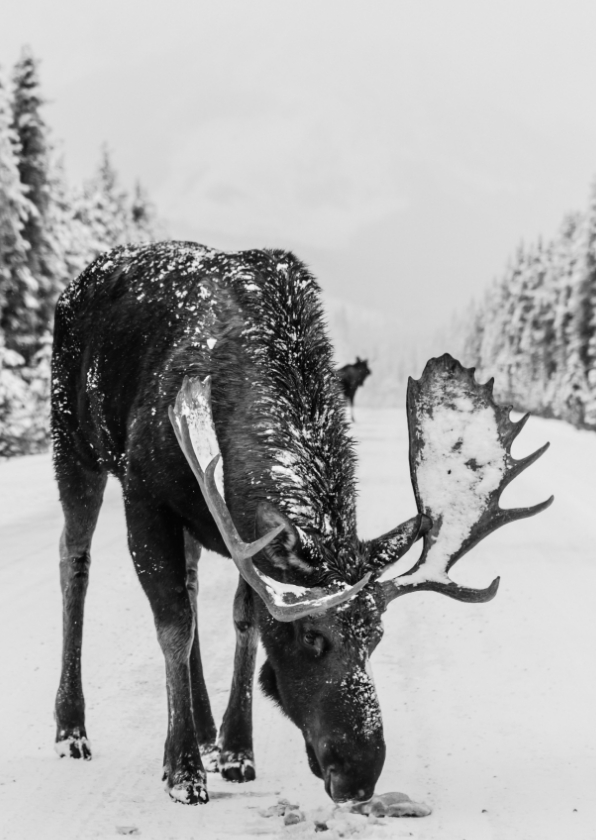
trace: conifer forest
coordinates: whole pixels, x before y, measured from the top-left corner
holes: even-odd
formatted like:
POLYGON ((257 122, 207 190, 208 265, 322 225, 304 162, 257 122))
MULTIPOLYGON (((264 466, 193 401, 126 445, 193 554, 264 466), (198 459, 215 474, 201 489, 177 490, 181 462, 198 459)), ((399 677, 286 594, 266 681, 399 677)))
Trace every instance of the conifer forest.
POLYGON ((500 279, 496 280, 479 303, 473 305, 459 332, 465 336, 463 355, 468 364, 476 366, 479 378, 494 377, 496 398, 522 411, 565 420, 580 428, 596 429, 596 182, 592 185, 587 209, 582 213, 567 215, 553 240, 519 247, 500 279))
MULTIPOLYGON (((51 343, 54 305, 61 291, 98 253, 120 244, 164 238, 164 230, 145 191, 139 182, 131 194, 122 186, 107 148, 98 148, 98 168, 83 184, 72 185, 67 181, 65 165, 44 115, 44 100, 37 58, 26 48, 10 73, 0 72, 0 458, 42 451, 48 446, 51 343)), ((580 428, 596 429, 596 186, 594 182, 586 211, 568 215, 553 240, 520 246, 503 273, 457 322, 457 337, 463 362, 476 367, 479 379, 495 376, 496 398, 520 410, 565 420, 580 428)))
POLYGON ((98 168, 84 184, 72 186, 67 182, 64 165, 44 116, 44 97, 40 81, 38 60, 25 48, 10 74, 0 71, 0 458, 40 451, 48 447, 51 340, 55 303, 63 288, 100 252, 123 243, 150 240, 163 236, 153 208, 140 183, 130 195, 121 185, 107 149, 98 149, 98 168))

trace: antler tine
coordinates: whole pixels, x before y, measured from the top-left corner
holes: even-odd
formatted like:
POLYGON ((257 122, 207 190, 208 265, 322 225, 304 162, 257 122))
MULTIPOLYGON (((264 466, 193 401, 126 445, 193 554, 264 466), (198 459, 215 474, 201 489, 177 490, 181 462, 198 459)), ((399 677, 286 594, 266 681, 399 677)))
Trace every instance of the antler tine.
MULTIPOLYGON (((368 583, 372 574, 367 574, 355 585, 340 584, 322 589, 283 584, 260 572, 250 559, 277 537, 284 527, 278 527, 251 543, 245 543, 238 533, 226 504, 217 487, 215 472, 220 459, 219 453, 212 458, 204 471, 197 457, 191 438, 187 419, 181 411, 191 383, 186 377, 176 401, 176 409, 168 407, 168 414, 178 442, 198 482, 206 502, 234 562, 243 578, 261 596, 271 615, 279 621, 288 622, 309 615, 321 613, 350 599, 368 583)), ((210 422, 209 379, 202 384, 198 382, 198 398, 203 400, 202 409, 207 408, 210 422)), ((215 437, 215 432, 212 427, 200 430, 215 437)))
POLYGON ((283 530, 283 525, 276 527, 263 536, 250 543, 245 543, 240 537, 227 507, 218 490, 215 480, 215 470, 221 455, 216 455, 206 468, 205 475, 205 487, 204 494, 209 507, 230 552, 238 560, 246 560, 255 555, 276 538, 283 530))
MULTIPOLYGON (((550 442, 546 442, 545 444, 533 453, 521 459, 510 459, 510 465, 508 473, 504 476, 500 490, 504 490, 513 480, 542 456, 547 451, 550 446, 550 442)), ((551 501, 555 498, 552 496, 551 501)))
POLYGON ((498 516, 501 521, 496 525, 494 530, 502 525, 532 517, 548 508, 554 500, 554 495, 551 495, 548 499, 533 506, 505 509, 499 509, 498 516))
MULTIPOLYGON (((531 415, 528 412, 516 422, 513 422, 509 420, 510 428, 506 435, 505 439, 508 446, 510 447, 513 442, 517 437, 525 426, 531 415)), ((509 413, 513 410, 512 406, 508 405, 503 407, 503 410, 507 418, 509 418, 509 413)))
POLYGON ((498 591, 500 580, 499 576, 492 581, 489 587, 482 589, 463 587, 453 581, 442 583, 427 580, 419 583, 404 583, 398 578, 380 583, 387 603, 402 595, 415 591, 436 591, 456 600, 468 603, 484 603, 493 599, 498 591))
POLYGON ((510 446, 528 420, 528 414, 515 424, 509 417, 510 407, 497 407, 492 397, 493 379, 481 386, 475 381, 472 370, 463 368, 456 360, 446 354, 428 363, 420 380, 410 380, 408 390, 408 419, 410 435, 410 467, 418 510, 431 518, 433 526, 424 537, 423 552, 417 564, 408 572, 382 584, 387 601, 414 590, 433 590, 465 602, 484 602, 495 596, 498 586, 498 577, 488 588, 479 590, 462 587, 452 581, 447 573, 456 561, 487 535, 502 525, 534 515, 546 509, 553 502, 553 497, 532 507, 505 509, 499 508, 499 498, 507 485, 546 451, 548 444, 518 461, 510 455, 510 446))
POLYGON ((472 530, 471 535, 451 557, 446 567, 446 572, 466 553, 488 535, 504 525, 531 517, 547 509, 555 499, 553 494, 549 499, 532 506, 513 508, 499 508, 496 498, 489 508, 490 517, 483 518, 478 528, 472 530))
POLYGON ((404 522, 389 532, 369 542, 368 547, 369 553, 367 566, 371 571, 375 580, 379 578, 387 568, 397 562, 402 556, 408 552, 415 542, 423 536, 432 526, 432 521, 423 514, 418 514, 404 522))
POLYGON ((370 573, 353 587, 335 592, 329 592, 286 585, 285 589, 289 595, 294 591, 295 602, 289 604, 284 602, 278 603, 279 582, 274 581, 259 571, 250 558, 272 541, 283 529, 283 524, 250 544, 244 543, 238 534, 226 505, 219 492, 215 480, 215 470, 219 454, 210 463, 205 472, 205 498, 235 563, 246 581, 263 599, 272 615, 280 621, 292 621, 305 616, 320 613, 350 598, 366 585, 370 577, 370 573))

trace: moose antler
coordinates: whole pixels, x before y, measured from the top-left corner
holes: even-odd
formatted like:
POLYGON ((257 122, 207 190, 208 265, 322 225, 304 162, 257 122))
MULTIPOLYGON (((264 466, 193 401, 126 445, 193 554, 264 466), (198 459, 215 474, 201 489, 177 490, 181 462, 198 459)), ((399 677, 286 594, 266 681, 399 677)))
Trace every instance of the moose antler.
MULTIPOLYGON (((254 564, 251 558, 273 540, 283 529, 283 524, 252 543, 245 543, 238 534, 230 513, 217 485, 217 468, 221 465, 219 449, 211 409, 211 379, 207 376, 203 383, 197 378, 185 377, 174 407, 168 407, 168 414, 179 444, 198 482, 208 507, 234 562, 243 578, 263 600, 271 615, 277 620, 287 622, 306 616, 323 612, 352 598, 370 579, 372 573, 367 573, 358 583, 351 587, 342 583, 322 588, 310 588, 282 583, 263 574, 254 564)), ((220 472, 220 483, 223 490, 223 477, 220 472)))
POLYGON ((470 589, 451 581, 447 573, 454 563, 489 533, 509 522, 535 515, 548 507, 554 497, 532 507, 505 509, 499 508, 499 498, 507 485, 546 451, 548 443, 532 454, 517 461, 510 454, 511 444, 523 428, 529 415, 516 422, 509 420, 510 407, 499 407, 492 398, 493 379, 481 386, 474 379, 474 369, 466 369, 449 354, 428 361, 420 381, 409 379, 407 405, 410 446, 410 472, 419 513, 431 518, 433 525, 424 536, 424 547, 420 558, 411 571, 381 583, 387 601, 415 590, 434 590, 462 601, 483 602, 495 597, 499 582, 497 577, 487 589, 470 589))

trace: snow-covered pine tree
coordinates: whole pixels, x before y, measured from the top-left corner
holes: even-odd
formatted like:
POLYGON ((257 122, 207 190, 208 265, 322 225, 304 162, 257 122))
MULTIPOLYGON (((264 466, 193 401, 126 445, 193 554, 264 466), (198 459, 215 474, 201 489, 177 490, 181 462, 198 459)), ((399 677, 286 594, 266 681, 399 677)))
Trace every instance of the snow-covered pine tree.
POLYGON ((9 349, 13 350, 35 332, 38 286, 29 269, 27 257, 28 246, 23 236, 24 222, 33 210, 20 180, 17 155, 18 139, 12 127, 12 114, 5 77, 0 73, 0 331, 4 336, 3 341, 9 349))
POLYGON ((477 344, 477 356, 474 366, 478 368, 478 375, 482 378, 495 377, 495 384, 498 392, 503 390, 508 379, 508 356, 503 353, 503 346, 507 337, 503 321, 507 308, 507 300, 509 292, 509 287, 505 279, 494 280, 476 313, 477 324, 475 328, 476 336, 480 333, 481 337, 477 344))
POLYGON ((32 367, 26 366, 24 358, 17 352, 5 346, 2 334, 0 334, 0 458, 36 452, 46 448, 49 441, 49 397, 51 340, 48 334, 34 357, 32 367))
POLYGON ((44 101, 41 92, 38 71, 38 62, 29 48, 24 48, 13 70, 13 128, 18 140, 17 150, 19 171, 21 184, 25 187, 29 201, 29 209, 24 220, 23 236, 28 244, 27 260, 30 271, 38 284, 36 309, 33 316, 34 326, 33 334, 20 336, 19 352, 29 361, 39 348, 42 337, 51 327, 55 302, 60 290, 60 283, 56 275, 56 259, 48 229, 48 219, 51 200, 50 175, 50 151, 49 130, 41 114, 44 101))
POLYGON ((596 179, 592 186, 588 216, 590 221, 589 246, 586 262, 585 293, 585 336, 586 344, 584 353, 585 373, 588 387, 586 396, 585 413, 585 424, 596 429, 596 179))
POLYGON ((588 209, 582 220, 577 236, 574 241, 573 271, 569 299, 569 319, 567 327, 567 343, 568 349, 566 370, 562 381, 564 416, 576 425, 596 425, 596 417, 590 416, 591 399, 588 375, 592 365, 593 315, 591 304, 596 287, 596 180, 590 190, 588 209))
POLYGON ((523 322, 519 328, 519 342, 516 367, 515 386, 513 390, 514 403, 537 413, 548 414, 549 409, 544 400, 550 368, 550 358, 553 334, 553 317, 554 281, 549 270, 551 258, 551 246, 545 246, 541 242, 529 252, 526 262, 520 309, 523 314, 523 322))
POLYGON ((93 246, 92 232, 82 219, 84 213, 80 211, 79 204, 81 200, 81 191, 73 191, 68 185, 62 159, 52 155, 50 173, 51 201, 48 210, 48 232, 55 257, 55 269, 56 285, 58 293, 92 261, 98 252, 93 246))
POLYGON ((487 336, 491 339, 482 345, 482 361, 483 375, 487 377, 494 375, 496 382, 496 392, 500 399, 510 403, 516 404, 515 385, 519 362, 519 346, 524 315, 521 305, 522 296, 526 281, 527 257, 524 248, 520 244, 515 255, 507 267, 504 275, 491 297, 491 307, 487 319, 487 336))
POLYGON ((96 255, 112 247, 132 241, 132 219, 126 194, 121 186, 108 149, 103 147, 100 164, 94 177, 86 184, 77 204, 77 211, 80 219, 89 231, 91 245, 96 255))
POLYGON ((550 336, 552 329, 551 299, 553 295, 551 278, 546 280, 549 263, 548 249, 539 244, 537 248, 529 249, 520 246, 508 265, 502 278, 494 282, 485 295, 476 313, 476 322, 468 331, 466 342, 466 361, 477 366, 479 378, 495 377, 495 393, 500 401, 510 403, 517 407, 529 407, 544 414, 545 408, 543 396, 549 368, 550 336))
POLYGON ((146 241, 154 241, 163 236, 154 205, 150 200, 146 191, 142 186, 138 180, 135 185, 130 212, 131 214, 131 241, 141 242, 146 241))
POLYGON ((499 399, 520 409, 564 419, 580 427, 596 428, 596 180, 591 188, 587 212, 567 216, 557 236, 547 245, 520 249, 505 273, 503 280, 488 291, 477 310, 477 320, 469 328, 465 345, 469 350, 466 361, 476 363, 482 376, 495 375, 495 392, 499 399))
POLYGON ((525 250, 519 269, 515 276, 509 322, 506 326, 508 330, 510 360, 508 374, 509 382, 510 400, 515 406, 519 406, 528 394, 530 384, 527 378, 527 365, 523 353, 529 348, 521 346, 527 331, 532 312, 535 281, 535 263, 539 257, 535 249, 528 245, 525 250))
POLYGON ((481 347, 484 336, 485 322, 483 316, 483 301, 479 305, 473 300, 466 309, 461 318, 455 317, 452 323, 452 337, 450 343, 454 350, 453 356, 461 359, 466 366, 478 368, 481 363, 481 347))
POLYGON ((56 299, 67 283, 81 272, 99 253, 119 244, 164 238, 165 234, 145 191, 138 184, 132 201, 121 187, 109 154, 105 149, 97 173, 81 191, 69 190, 61 161, 57 161, 49 140, 49 132, 40 114, 43 101, 39 87, 37 62, 28 49, 24 51, 13 72, 13 98, 10 102, 7 85, 0 80, 0 457, 36 451, 47 446, 49 427, 49 401, 51 334, 56 299))
POLYGON ((570 364, 569 355, 569 337, 571 325, 571 314, 570 301, 575 275, 575 263, 578 257, 578 240, 581 230, 582 218, 579 213, 567 215, 552 245, 550 270, 552 274, 554 287, 553 308, 553 332, 549 380, 544 402, 550 407, 553 416, 567 419, 567 410, 565 384, 570 364))

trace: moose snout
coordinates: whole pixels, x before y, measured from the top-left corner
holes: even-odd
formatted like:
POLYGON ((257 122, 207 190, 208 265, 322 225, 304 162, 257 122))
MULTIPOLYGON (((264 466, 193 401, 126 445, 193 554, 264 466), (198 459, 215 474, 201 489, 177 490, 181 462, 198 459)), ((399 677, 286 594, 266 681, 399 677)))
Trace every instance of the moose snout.
POLYGON ((375 783, 371 784, 366 780, 362 780, 362 786, 352 780, 347 778, 333 767, 328 770, 325 776, 325 789, 327 793, 334 802, 339 803, 349 801, 367 801, 374 795, 375 783))
POLYGON ((330 743, 323 738, 315 749, 328 795, 336 802, 342 802, 350 800, 365 801, 371 798, 374 793, 375 786, 383 767, 385 756, 385 745, 382 737, 371 742, 363 743, 346 742, 339 744, 330 743))

